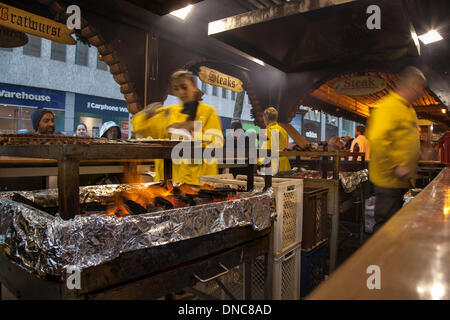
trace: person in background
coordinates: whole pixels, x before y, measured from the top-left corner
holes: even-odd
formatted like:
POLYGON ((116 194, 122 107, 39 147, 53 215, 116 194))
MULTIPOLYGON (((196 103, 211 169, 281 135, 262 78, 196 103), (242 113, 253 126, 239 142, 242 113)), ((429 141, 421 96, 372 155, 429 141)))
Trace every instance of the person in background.
MULTIPOLYGON (((175 95, 180 100, 180 104, 165 107, 159 102, 152 103, 144 108, 144 110, 134 115, 131 121, 135 132, 142 137, 151 137, 154 139, 170 139, 172 130, 181 129, 192 133, 194 130, 194 122, 201 122, 201 137, 204 148, 214 143, 218 148, 224 145, 215 140, 217 136, 223 140, 221 126, 221 122, 213 106, 208 105, 201 102, 203 94, 197 87, 195 79, 192 73, 186 70, 180 70, 173 73, 170 78, 169 93, 175 95), (204 135, 208 132, 211 136, 208 142, 204 140, 204 135)), ((199 176, 218 174, 217 161, 208 162, 204 158, 201 164, 194 164, 182 162, 179 164, 173 164, 172 169, 172 180, 176 182, 199 185, 199 176)), ((155 181, 159 181, 164 179, 164 161, 160 159, 155 159, 155 170, 156 172, 155 181)))
MULTIPOLYGON (((365 153, 365 160, 370 160, 370 147, 369 142, 365 136, 365 127, 363 126, 357 126, 355 130, 355 137, 356 137, 352 142, 350 150, 350 152, 361 153, 365 153)), ((358 160, 361 160, 361 157, 358 157, 358 160)))
POLYGON ((76 129, 75 136, 80 137, 86 137, 90 136, 88 134, 87 126, 83 123, 79 123, 78 125, 77 123, 76 129))
POLYGON ((352 142, 354 139, 349 136, 345 136, 344 139, 345 146, 345 150, 350 150, 351 148, 352 142))
POLYGON ((374 185, 376 201, 374 214, 375 218, 374 233, 403 206, 403 196, 409 188, 414 187, 420 152, 420 145, 417 115, 411 103, 423 95, 426 84, 426 79, 424 75, 419 69, 409 66, 401 71, 398 78, 395 91, 391 92, 380 101, 373 109, 368 121, 367 135, 370 143, 371 151, 369 166, 369 178, 374 185))
POLYGON ((344 143, 341 138, 337 136, 333 136, 328 142, 328 151, 339 151, 344 150, 344 143))
MULTIPOLYGON (((285 130, 278 123, 278 111, 274 107, 270 107, 265 109, 263 114, 263 118, 266 128, 267 141, 262 143, 261 149, 271 149, 272 139, 272 130, 278 130, 278 147, 279 151, 283 151, 288 148, 289 144, 289 136, 285 130)), ((287 157, 279 157, 279 161, 278 168, 274 173, 279 172, 292 170, 291 169, 290 163, 287 157)), ((260 159, 258 164, 261 164, 262 159, 260 159)))
POLYGON ((31 117, 33 128, 36 134, 54 134, 55 130, 55 120, 54 122, 55 117, 52 111, 42 108, 38 108, 32 112, 31 117))
POLYGON ((121 139, 121 131, 119 126, 113 121, 108 121, 103 124, 100 131, 100 137, 102 138, 106 138, 112 140, 117 140, 121 139))
POLYGON ((230 127, 233 131, 233 136, 237 139, 243 134, 245 134, 245 132, 243 129, 242 124, 240 120, 233 120, 230 127))

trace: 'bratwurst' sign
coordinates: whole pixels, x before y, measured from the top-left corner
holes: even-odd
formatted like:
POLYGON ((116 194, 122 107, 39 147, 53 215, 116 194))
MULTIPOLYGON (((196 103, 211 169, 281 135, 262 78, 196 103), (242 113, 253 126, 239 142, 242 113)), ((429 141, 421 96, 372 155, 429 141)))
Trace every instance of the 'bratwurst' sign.
POLYGON ((218 86, 237 92, 243 92, 242 81, 234 77, 224 74, 212 69, 202 66, 200 68, 199 77, 202 81, 211 85, 218 86))
POLYGON ((386 88, 386 84, 384 80, 376 77, 368 76, 362 76, 358 77, 353 77, 342 80, 336 83, 333 87, 336 92, 343 95, 352 96, 362 96, 375 93, 381 91, 386 88))
POLYGON ((76 44, 76 41, 69 35, 74 31, 67 28, 66 24, 59 23, 47 18, 42 17, 17 8, 0 3, 0 26, 41 37, 54 41, 67 44, 76 44))

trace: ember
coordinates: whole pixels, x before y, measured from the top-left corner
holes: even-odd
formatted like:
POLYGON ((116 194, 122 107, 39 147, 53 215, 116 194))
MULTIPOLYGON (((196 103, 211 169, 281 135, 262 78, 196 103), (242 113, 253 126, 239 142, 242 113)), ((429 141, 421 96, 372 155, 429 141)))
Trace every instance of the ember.
POLYGON ((229 188, 221 188, 215 189, 211 186, 206 184, 200 186, 185 184, 174 186, 170 180, 148 186, 143 185, 135 192, 121 192, 115 195, 113 201, 108 203, 108 208, 105 213, 108 215, 115 215, 121 217, 125 215, 130 215, 141 214, 151 212, 155 212, 217 202, 239 199, 236 195, 236 190, 229 188))

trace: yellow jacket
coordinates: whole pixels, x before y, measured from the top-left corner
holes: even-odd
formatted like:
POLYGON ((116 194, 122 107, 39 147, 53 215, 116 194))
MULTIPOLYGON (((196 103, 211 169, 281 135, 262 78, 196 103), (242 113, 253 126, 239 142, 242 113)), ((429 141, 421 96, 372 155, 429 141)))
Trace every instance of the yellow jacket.
POLYGON ((368 121, 367 136, 370 144, 371 152, 369 166, 369 172, 370 180, 377 186, 388 188, 408 188, 412 186, 413 181, 401 180, 395 177, 393 171, 396 166, 401 165, 408 167, 413 173, 416 172, 420 155, 420 145, 416 112, 410 103, 392 91, 389 95, 382 99, 378 105, 374 108, 368 121))
MULTIPOLYGON (((272 130, 278 130, 279 134, 279 151, 282 151, 288 148, 289 141, 289 137, 286 131, 276 122, 271 122, 266 128, 267 142, 263 142, 260 149, 271 149, 272 135, 272 130)), ((278 172, 283 171, 289 171, 291 168, 289 161, 287 157, 279 157, 279 166, 278 170, 273 167, 274 174, 278 171, 278 172)), ((260 165, 263 159, 258 159, 260 165)))
MULTIPOLYGON (((163 107, 161 112, 150 118, 142 113, 137 113, 132 119, 133 130, 141 134, 146 137, 150 136, 155 139, 170 139, 170 135, 167 131, 167 126, 180 122, 187 122, 189 115, 182 113, 183 105, 171 105, 173 106, 163 107)), ((202 164, 190 164, 184 163, 178 164, 173 164, 172 169, 172 180, 176 182, 194 184, 199 184, 199 176, 206 175, 213 175, 218 174, 217 162, 207 164, 204 158, 202 164)), ((202 137, 194 137, 203 140, 203 136, 207 130, 216 129, 215 133, 223 139, 220 120, 216 113, 214 107, 199 102, 196 115, 194 120, 202 122, 202 137)), ((155 168, 156 174, 155 181, 159 181, 164 179, 164 161, 161 159, 155 159, 155 168)), ((215 140, 213 137, 210 142, 203 143, 204 148, 215 140)))

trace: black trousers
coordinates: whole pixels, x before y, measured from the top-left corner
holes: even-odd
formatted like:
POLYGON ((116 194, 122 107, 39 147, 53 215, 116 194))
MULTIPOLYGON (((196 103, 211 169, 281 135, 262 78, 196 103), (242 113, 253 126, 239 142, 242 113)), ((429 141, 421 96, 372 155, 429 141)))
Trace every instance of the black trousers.
POLYGON ((376 222, 373 228, 373 234, 402 207, 403 203, 403 198, 404 194, 408 191, 408 189, 398 188, 385 188, 374 185, 375 197, 375 209, 374 213, 375 221, 376 222))

